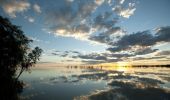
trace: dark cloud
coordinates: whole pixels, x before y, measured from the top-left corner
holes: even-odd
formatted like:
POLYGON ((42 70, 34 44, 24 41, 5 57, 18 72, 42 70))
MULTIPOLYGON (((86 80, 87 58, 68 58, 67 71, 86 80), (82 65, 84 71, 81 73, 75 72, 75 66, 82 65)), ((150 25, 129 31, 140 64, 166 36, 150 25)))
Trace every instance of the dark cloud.
POLYGON ((108 37, 110 36, 102 33, 101 34, 89 37, 89 40, 95 41, 101 43, 107 43, 111 41, 110 37, 108 37))
POLYGON ((80 0, 78 3, 77 15, 81 17, 83 19, 89 16, 90 14, 91 16, 91 14, 97 7, 97 6, 93 0, 89 0, 83 1, 85 0, 80 0))
POLYGON ((86 22, 86 17, 90 15, 96 6, 94 2, 90 0, 83 1, 83 0, 73 2, 69 2, 65 0, 63 0, 61 6, 54 7, 54 10, 52 10, 48 11, 45 20, 47 26, 48 24, 48 27, 47 28, 50 33, 53 33, 60 36, 73 37, 77 38, 82 37, 88 35, 88 34, 90 30, 89 24, 87 23, 86 22), (85 22, 86 23, 83 23, 83 19, 85 22))
POLYGON ((99 43, 103 43, 108 45, 108 44, 114 40, 114 38, 112 38, 117 36, 115 35, 120 36, 121 36, 121 33, 123 33, 122 29, 118 26, 115 25, 118 23, 119 18, 117 18, 113 17, 113 13, 111 12, 105 12, 103 13, 102 13, 98 15, 94 18, 92 27, 96 30, 97 34, 94 34, 90 35, 88 39, 99 43), (105 30, 107 31, 102 31, 105 30))
POLYGON ((81 58, 84 63, 88 63, 89 61, 89 63, 96 62, 96 63, 100 61, 101 62, 102 61, 103 62, 107 60, 107 57, 106 57, 102 55, 100 55, 96 53, 88 54, 84 55, 77 51, 65 51, 59 54, 55 53, 52 53, 52 55, 56 55, 60 57, 67 57, 75 59, 78 59, 79 58, 80 60, 81 58))
POLYGON ((123 61, 123 60, 119 58, 114 59, 110 58, 112 59, 108 59, 106 63, 115 62, 123 61))
POLYGON ((91 35, 88 39, 99 43, 104 43, 108 45, 109 45, 116 39, 120 38, 122 35, 123 34, 124 34, 123 30, 119 27, 115 26, 111 26, 113 27, 107 30, 108 31, 102 32, 100 33, 95 35, 91 35))
POLYGON ((89 59, 98 60, 102 60, 106 61, 107 60, 106 56, 101 55, 96 53, 90 53, 92 54, 82 55, 78 55, 79 58, 84 59, 89 59))
POLYGON ((147 48, 139 48, 138 50, 136 47, 134 51, 133 48, 112 48, 108 48, 109 51, 109 49, 113 50, 114 49, 114 51, 119 51, 124 49, 127 50, 127 49, 131 50, 131 49, 133 50, 129 53, 117 53, 105 54, 109 57, 114 57, 119 58, 128 57, 132 57, 138 55, 143 55, 153 53, 159 50, 157 49, 152 49, 149 47, 145 47, 147 48))
POLYGON ((165 26, 167 27, 163 27, 157 28, 156 36, 157 34, 156 38, 156 41, 159 42, 170 42, 170 26, 165 26))
POLYGON ((99 29, 105 28, 108 29, 115 25, 118 21, 118 19, 114 18, 109 18, 112 17, 112 13, 110 12, 104 12, 103 14, 99 14, 99 15, 95 17, 93 21, 94 21, 93 27, 99 29))
POLYGON ((140 51, 139 48, 136 54, 145 53, 143 54, 151 53, 157 51, 157 49, 151 50, 150 47, 152 47, 157 44, 161 42, 170 42, 170 27, 168 26, 166 27, 162 27, 158 28, 156 33, 155 34, 154 36, 150 31, 136 32, 138 33, 136 33, 124 35, 124 36, 114 43, 111 43, 112 47, 108 48, 107 50, 111 52, 118 52, 128 50, 133 50, 134 47, 145 48, 147 48, 140 51))
POLYGON ((166 51, 161 51, 156 54, 156 56, 166 56, 170 55, 170 50, 166 51))
POLYGON ((115 47, 111 47, 107 48, 108 51, 113 52, 121 52, 119 51, 130 49, 130 47, 124 46, 119 46, 115 47))
POLYGON ((66 51, 61 51, 55 50, 54 52, 53 50, 51 54, 54 56, 63 57, 67 57, 74 58, 74 55, 76 59, 78 54, 79 55, 82 54, 78 51, 74 51, 70 50, 66 51))
POLYGON ((72 56, 72 58, 76 58, 76 59, 78 58, 82 59, 82 62, 87 64, 91 64, 94 63, 95 64, 100 63, 104 63, 115 62, 122 61, 122 57, 129 57, 133 55, 127 54, 116 54, 102 53, 92 53, 90 54, 81 54, 74 56, 72 56))
MULTIPOLYGON (((46 24, 46 30, 50 33, 54 33, 55 35, 67 37, 73 37, 77 39, 83 40, 87 40, 94 41, 96 42, 109 44, 113 39, 111 39, 113 34, 114 35, 119 31, 120 31, 124 30, 117 26, 115 26, 118 22, 119 21, 119 17, 114 13, 117 11, 113 11, 113 9, 116 5, 112 1, 88 0, 75 0, 71 2, 67 0, 58 0, 60 1, 62 6, 56 6, 50 10, 47 11, 45 20, 46 24)), ((122 3, 124 1, 118 1, 117 4, 123 6, 122 3)), ((128 9, 129 9, 130 5, 127 5, 129 6, 123 10, 128 9)), ((117 35, 118 36, 121 34, 117 35)))
POLYGON ((157 49, 146 48, 139 50, 135 51, 135 55, 143 55, 153 53, 159 50, 157 49))
POLYGON ((91 60, 82 60, 81 62, 85 64, 96 64, 107 63, 105 61, 101 61, 91 60))
POLYGON ((80 54, 80 52, 76 51, 69 51, 76 54, 80 54))
POLYGON ((151 60, 155 59, 158 60, 166 57, 161 57, 163 56, 159 57, 161 56, 155 56, 153 57, 136 57, 132 59, 135 60, 151 60))
POLYGON ((114 44, 117 46, 123 46, 121 47, 125 46, 128 47, 136 45, 145 46, 149 46, 155 44, 154 36, 152 34, 151 35, 149 31, 142 31, 144 32, 139 32, 131 34, 126 35, 121 38, 121 39, 114 44))
POLYGON ((73 60, 62 60, 62 62, 76 62, 73 60))
POLYGON ((74 59, 78 58, 78 56, 71 56, 71 58, 75 58, 74 59))
POLYGON ((65 54, 68 54, 70 52, 68 51, 64 51, 65 54))
POLYGON ((112 52, 118 52, 123 50, 127 50, 133 48, 133 46, 145 46, 143 47, 148 46, 150 46, 155 44, 155 40, 154 36, 149 32, 151 31, 142 31, 144 32, 139 32, 131 34, 124 35, 121 39, 116 42, 111 44, 116 47, 111 47, 106 50, 108 50, 112 52))
POLYGON ((70 54, 65 53, 60 55, 62 57, 66 57, 70 54))
POLYGON ((81 24, 79 25, 75 27, 74 26, 74 31, 72 32, 82 33, 86 33, 90 31, 90 27, 85 24, 81 24))
MULTIPOLYGON (((165 57, 160 57, 158 56, 163 56, 170 55, 170 52, 168 51, 164 51, 158 52, 155 56, 147 58, 145 57, 134 57, 138 55, 143 55, 153 53, 158 51, 158 49, 153 49, 152 47, 157 44, 161 42, 169 42, 169 33, 168 35, 169 29, 170 27, 166 26, 168 27, 162 27, 158 29, 157 30, 155 34, 155 35, 148 31, 139 32, 131 34, 127 34, 123 36, 117 41, 113 43, 113 38, 111 38, 111 34, 114 34, 114 32, 121 30, 122 29, 118 27, 114 27, 110 30, 104 33, 99 33, 98 35, 92 36, 88 39, 102 43, 105 43, 111 46, 111 47, 106 50, 110 51, 111 52, 99 53, 82 54, 81 52, 75 51, 69 50, 71 51, 65 51, 61 54, 58 56, 65 57, 69 57, 77 59, 82 59, 82 62, 88 64, 86 63, 90 64, 95 63, 93 64, 102 63, 123 61, 123 59, 132 57, 133 60, 150 60, 154 59, 158 60, 163 58, 165 57), (111 32, 112 29, 113 33, 112 33, 108 33, 111 32)), ((55 55, 59 55, 57 54, 52 54, 55 55)))
POLYGON ((113 34, 117 32, 123 30, 119 27, 115 27, 117 26, 113 27, 109 30, 105 33, 107 34, 113 34))
POLYGON ((108 57, 115 58, 130 57, 134 55, 133 54, 123 53, 125 54, 121 53, 103 53, 103 55, 108 57))
POLYGON ((57 56, 55 55, 60 55, 56 53, 51 53, 51 54, 57 56))

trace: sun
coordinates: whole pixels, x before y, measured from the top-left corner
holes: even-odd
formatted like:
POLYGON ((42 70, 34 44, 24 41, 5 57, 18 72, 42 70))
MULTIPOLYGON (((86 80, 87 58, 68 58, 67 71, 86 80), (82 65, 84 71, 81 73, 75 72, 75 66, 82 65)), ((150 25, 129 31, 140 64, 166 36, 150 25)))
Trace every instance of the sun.
POLYGON ((119 67, 127 67, 131 65, 127 62, 118 62, 117 65, 119 67))
POLYGON ((101 69, 108 70, 114 70, 122 72, 127 72, 131 71, 131 67, 132 67, 130 63, 126 62, 118 62, 116 63, 112 64, 114 63, 109 63, 102 65, 99 66, 106 66, 101 69))
POLYGON ((118 62, 117 65, 117 70, 120 71, 128 71, 131 66, 129 63, 125 62, 118 62))

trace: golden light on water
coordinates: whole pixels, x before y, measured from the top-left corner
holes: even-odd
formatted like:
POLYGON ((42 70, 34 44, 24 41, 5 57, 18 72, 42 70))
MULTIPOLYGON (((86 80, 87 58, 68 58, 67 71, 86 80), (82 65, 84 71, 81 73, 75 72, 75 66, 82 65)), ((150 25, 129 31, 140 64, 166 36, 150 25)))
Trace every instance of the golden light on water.
POLYGON ((116 64, 108 65, 107 63, 107 67, 103 67, 104 70, 112 70, 124 72, 132 72, 131 68, 132 70, 132 68, 131 64, 127 62, 119 62, 116 64))
POLYGON ((115 69, 118 71, 127 71, 128 69, 128 68, 121 66, 119 66, 115 69))
POLYGON ((112 66, 104 68, 104 70, 113 70, 123 72, 132 72, 132 71, 130 66, 126 67, 122 66, 113 66, 111 67, 112 66))
POLYGON ((116 68, 117 71, 124 71, 125 72, 126 71, 130 71, 131 67, 131 64, 130 64, 126 62, 118 62, 116 68))
POLYGON ((130 66, 130 64, 126 62, 119 62, 118 61, 117 66, 123 67, 130 66))

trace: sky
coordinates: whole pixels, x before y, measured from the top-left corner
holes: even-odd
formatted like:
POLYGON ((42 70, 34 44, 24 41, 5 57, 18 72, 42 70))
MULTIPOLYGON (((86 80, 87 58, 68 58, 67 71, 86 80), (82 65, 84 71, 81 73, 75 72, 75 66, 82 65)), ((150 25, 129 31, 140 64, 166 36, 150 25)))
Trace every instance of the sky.
POLYGON ((9 18, 12 23, 21 27, 24 32, 30 39, 35 40, 31 44, 31 48, 38 46, 43 49, 43 53, 40 60, 40 63, 54 63, 60 65, 79 65, 83 64, 87 65, 96 64, 130 64, 134 65, 139 64, 170 64, 170 15, 169 11, 170 7, 170 0, 47 0, 0 0, 0 14, 1 16, 9 18))

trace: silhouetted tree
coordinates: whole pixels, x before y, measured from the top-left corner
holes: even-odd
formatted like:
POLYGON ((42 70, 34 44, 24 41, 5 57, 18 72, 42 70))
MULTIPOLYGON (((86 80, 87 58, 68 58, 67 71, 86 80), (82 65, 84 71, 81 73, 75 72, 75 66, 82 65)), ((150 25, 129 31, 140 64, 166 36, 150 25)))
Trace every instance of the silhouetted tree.
POLYGON ((22 31, 20 27, 17 26, 12 24, 7 18, 2 18, 4 17, 0 16, 0 85, 1 83, 0 92, 0 100, 14 100, 18 99, 17 93, 21 92, 22 91, 23 83, 20 81, 18 79, 22 73, 23 71, 27 70, 36 63, 40 56, 42 51, 40 48, 36 47, 36 48, 32 50, 30 47, 29 43, 33 41, 32 40, 25 36, 23 31, 22 31))

